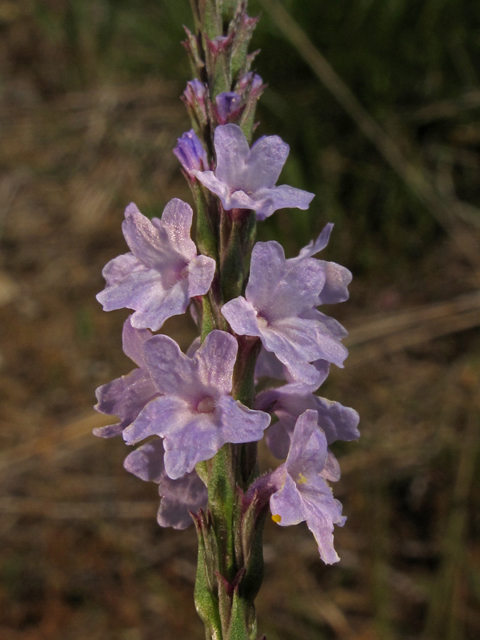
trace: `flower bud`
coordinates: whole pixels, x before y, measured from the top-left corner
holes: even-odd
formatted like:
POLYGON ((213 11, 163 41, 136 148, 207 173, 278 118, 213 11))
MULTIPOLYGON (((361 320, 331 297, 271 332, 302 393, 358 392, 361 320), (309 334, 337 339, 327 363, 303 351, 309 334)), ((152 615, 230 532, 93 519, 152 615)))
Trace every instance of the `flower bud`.
POLYGON ((216 97, 215 102, 215 111, 219 124, 225 124, 232 121, 238 116, 239 116, 244 107, 241 96, 239 94, 232 92, 225 92, 216 97))
POLYGON ((198 170, 200 171, 208 169, 208 160, 206 152, 202 144, 193 129, 185 133, 177 141, 177 145, 174 149, 173 152, 177 157, 186 173, 190 176, 193 170, 198 170))

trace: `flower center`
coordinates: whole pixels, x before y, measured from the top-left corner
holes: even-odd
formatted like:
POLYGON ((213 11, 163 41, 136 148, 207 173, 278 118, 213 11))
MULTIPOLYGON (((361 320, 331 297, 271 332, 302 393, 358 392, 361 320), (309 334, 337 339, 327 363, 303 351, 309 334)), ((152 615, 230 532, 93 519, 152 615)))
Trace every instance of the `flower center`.
POLYGON ((268 320, 266 317, 259 313, 258 315, 257 313, 257 323, 259 328, 262 329, 266 328, 269 324, 268 320))
POLYGON ((189 264, 187 263, 178 274, 178 279, 180 280, 188 278, 189 264))
POLYGON ((188 278, 188 273, 189 263, 183 260, 177 263, 163 269, 162 274, 163 285, 165 289, 169 290, 179 282, 184 279, 188 278))
POLYGON ((298 485, 302 485, 307 483, 307 479, 304 474, 300 472, 298 475, 297 483, 298 485))
POLYGON ((198 404, 196 409, 198 413, 206 414, 214 411, 216 406, 214 398, 207 396, 202 399, 198 404))

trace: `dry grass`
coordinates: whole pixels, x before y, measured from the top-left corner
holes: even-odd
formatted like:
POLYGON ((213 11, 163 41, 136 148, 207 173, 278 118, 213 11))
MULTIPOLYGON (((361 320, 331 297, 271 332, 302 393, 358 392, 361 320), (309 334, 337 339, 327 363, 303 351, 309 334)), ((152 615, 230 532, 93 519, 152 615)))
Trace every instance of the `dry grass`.
MULTIPOLYGON (((194 533, 159 530, 155 522, 156 488, 127 475, 121 467, 126 448, 121 441, 99 441, 88 434, 105 419, 92 413, 93 389, 132 367, 119 350, 123 313, 103 314, 93 296, 102 286, 101 269, 107 260, 125 249, 119 225, 124 204, 133 199, 147 214, 159 213, 170 196, 190 198, 170 150, 187 123, 174 87, 157 79, 137 85, 111 86, 41 99, 27 82, 10 86, 0 100, 0 320, 3 326, 0 341, 0 478, 0 638, 7 640, 167 640, 204 637, 192 603, 196 549, 194 533)), ((313 539, 304 526, 284 529, 269 522, 266 532, 266 580, 258 601, 262 632, 271 640, 357 640, 422 639, 474 640, 479 634, 480 569, 478 472, 480 359, 478 355, 479 294, 468 294, 476 277, 446 239, 423 261, 421 300, 439 300, 427 306, 403 293, 399 305, 395 291, 379 290, 373 277, 354 280, 351 302, 333 311, 351 330, 351 357, 344 371, 333 370, 323 395, 355 407, 362 416, 362 440, 337 447, 344 475, 336 490, 349 521, 335 536, 342 563, 331 568, 321 565, 313 539)), ((193 336, 189 320, 173 320, 165 328, 185 347, 193 336)), ((13 3, 0 3, 0 20, 4 10, 13 11, 13 3)))

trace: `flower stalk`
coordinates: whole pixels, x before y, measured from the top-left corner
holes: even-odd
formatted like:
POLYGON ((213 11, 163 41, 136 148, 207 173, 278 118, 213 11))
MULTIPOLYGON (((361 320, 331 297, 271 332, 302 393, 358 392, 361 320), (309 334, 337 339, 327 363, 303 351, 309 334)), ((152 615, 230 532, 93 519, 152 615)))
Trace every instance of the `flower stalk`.
POLYGON ((339 560, 333 546, 333 528, 345 520, 328 484, 339 479, 339 465, 329 447, 336 439, 351 440, 359 437, 357 412, 314 395, 328 374, 330 363, 342 366, 347 353, 341 342, 346 333, 339 323, 322 313, 317 307, 346 300, 351 274, 342 266, 314 258, 327 245, 331 224, 295 258, 287 259, 278 242, 256 242, 256 225, 280 208, 308 209, 314 194, 277 182, 290 149, 278 136, 264 136, 249 146, 255 127, 255 108, 265 84, 251 69, 255 54, 247 53, 257 20, 247 15, 247 0, 191 0, 195 26, 184 42, 195 78, 188 83, 183 97, 193 128, 181 136, 174 150, 193 195, 196 210, 176 198, 167 204, 161 219, 148 220, 133 204, 126 208, 123 230, 130 252, 112 260, 103 271, 107 286, 97 297, 107 311, 125 307, 134 311, 124 325, 123 350, 138 366, 132 372, 97 389, 97 411, 120 417, 120 422, 97 431, 99 437, 122 435, 128 446, 142 443, 125 458, 125 469, 141 478, 157 483, 161 498, 158 524, 183 530, 193 521, 198 535, 198 563, 195 590, 196 609, 205 626, 207 640, 258 640, 254 601, 263 580, 263 527, 269 508, 280 527, 306 521, 317 541, 321 558, 328 564, 339 560), (166 319, 186 312, 190 308, 200 334, 184 355, 173 339, 159 333, 166 319), (270 473, 260 475, 256 444, 264 437, 274 456, 286 460, 270 473), (283 380, 286 384, 257 393, 259 378, 283 380))

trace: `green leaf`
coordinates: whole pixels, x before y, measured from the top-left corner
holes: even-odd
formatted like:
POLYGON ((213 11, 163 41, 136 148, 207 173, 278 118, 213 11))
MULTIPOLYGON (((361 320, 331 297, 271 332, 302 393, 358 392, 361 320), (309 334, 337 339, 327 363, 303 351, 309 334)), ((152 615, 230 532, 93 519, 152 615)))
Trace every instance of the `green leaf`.
POLYGON ((217 539, 219 563, 218 571, 229 581, 233 580, 236 572, 233 526, 233 517, 235 506, 236 489, 232 458, 232 445, 226 444, 211 460, 208 488, 209 504, 217 539))
POLYGON ((206 552, 205 535, 209 535, 204 517, 193 518, 198 536, 198 557, 197 570, 194 594, 195 600, 195 606, 198 614, 205 626, 208 637, 222 639, 222 632, 218 604, 218 599, 214 591, 213 581, 209 571, 211 567, 211 556, 206 552))
POLYGON ((233 600, 229 626, 225 640, 250 640, 251 637, 247 629, 246 618, 247 611, 246 610, 246 604, 239 595, 237 590, 235 590, 233 600))
POLYGON ((217 239, 212 227, 212 222, 210 219, 209 210, 203 190, 196 180, 192 187, 192 191, 195 199, 197 217, 196 220, 196 237, 197 245, 201 253, 212 258, 218 262, 218 254, 217 239))

